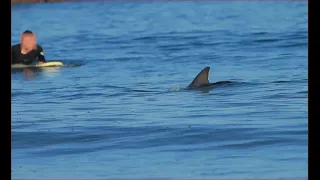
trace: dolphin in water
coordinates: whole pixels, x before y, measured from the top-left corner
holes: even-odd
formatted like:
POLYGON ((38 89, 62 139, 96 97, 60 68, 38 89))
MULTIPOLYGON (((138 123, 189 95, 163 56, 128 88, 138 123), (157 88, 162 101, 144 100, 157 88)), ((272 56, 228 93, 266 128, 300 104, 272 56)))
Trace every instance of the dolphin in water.
MULTIPOLYGON (((230 81, 219 81, 214 83, 210 83, 209 80, 209 75, 210 67, 205 67, 205 68, 201 70, 198 74, 188 86, 184 88, 171 88, 170 91, 196 90, 201 90, 199 91, 203 93, 207 93, 214 88, 213 87, 213 86, 234 84, 230 81)), ((132 91, 143 92, 151 92, 149 91, 134 90, 132 91)), ((162 93, 164 92, 160 92, 158 93, 162 93)))
POLYGON ((187 86, 188 89, 193 88, 197 88, 205 86, 209 86, 212 85, 209 81, 209 75, 210 67, 204 67, 206 68, 202 69, 200 73, 198 73, 198 74, 194 79, 189 86, 187 86))
POLYGON ((232 81, 221 81, 213 83, 210 83, 209 79, 209 75, 210 67, 205 67, 205 68, 201 70, 191 83, 190 85, 185 88, 186 89, 196 89, 201 88, 201 89, 205 88, 204 92, 207 92, 211 90, 213 85, 228 84, 232 83, 230 82, 232 81))

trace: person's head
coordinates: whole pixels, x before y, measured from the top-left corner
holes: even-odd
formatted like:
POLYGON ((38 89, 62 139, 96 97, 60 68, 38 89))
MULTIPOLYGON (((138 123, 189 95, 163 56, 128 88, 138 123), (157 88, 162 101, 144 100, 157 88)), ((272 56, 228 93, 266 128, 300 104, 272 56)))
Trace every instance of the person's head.
POLYGON ((21 43, 22 47, 26 49, 31 50, 35 48, 37 43, 36 34, 28 30, 27 30, 23 32, 21 36, 21 43))

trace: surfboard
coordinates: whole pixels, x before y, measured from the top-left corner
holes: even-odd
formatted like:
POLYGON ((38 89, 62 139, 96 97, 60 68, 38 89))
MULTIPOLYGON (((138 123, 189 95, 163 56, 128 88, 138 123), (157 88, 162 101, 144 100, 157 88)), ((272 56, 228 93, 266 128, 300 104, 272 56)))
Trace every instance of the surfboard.
POLYGON ((52 67, 58 67, 63 66, 63 63, 58 61, 54 61, 52 62, 48 62, 41 64, 31 65, 17 64, 11 65, 11 68, 29 68, 27 67, 36 68, 52 67))

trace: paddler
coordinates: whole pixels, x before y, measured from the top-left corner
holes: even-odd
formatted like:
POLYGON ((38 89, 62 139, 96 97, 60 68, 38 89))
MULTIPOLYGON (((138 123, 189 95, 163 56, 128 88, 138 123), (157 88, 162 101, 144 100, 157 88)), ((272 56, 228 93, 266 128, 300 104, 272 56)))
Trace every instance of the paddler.
POLYGON ((22 33, 21 38, 21 42, 18 44, 12 46, 12 59, 11 64, 22 64, 29 65, 33 63, 33 62, 37 60, 39 65, 46 62, 43 50, 41 46, 37 44, 37 39, 36 34, 30 31, 31 30, 27 30, 22 33))

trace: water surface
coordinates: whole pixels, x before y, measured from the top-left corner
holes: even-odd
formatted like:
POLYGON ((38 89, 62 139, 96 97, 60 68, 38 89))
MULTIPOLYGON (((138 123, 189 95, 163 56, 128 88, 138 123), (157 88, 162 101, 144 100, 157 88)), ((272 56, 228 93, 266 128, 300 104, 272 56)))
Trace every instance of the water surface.
POLYGON ((46 58, 50 60, 60 60, 65 64, 78 66, 12 72, 12 178, 155 178, 159 177, 200 178, 252 178, 307 177, 307 2, 233 1, 204 1, 162 2, 77 2, 12 5, 12 44, 18 43, 22 31, 29 29, 37 33, 39 42, 45 51, 46 58), (189 91, 183 90, 206 65, 211 67, 210 82, 229 81, 233 82, 218 84, 208 91, 193 90, 189 91))

